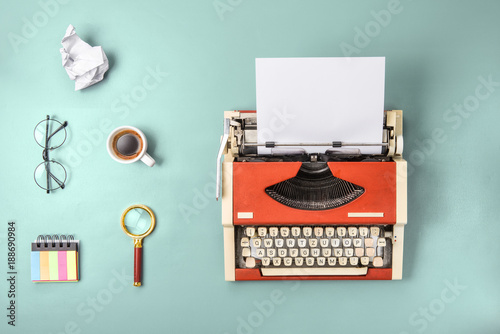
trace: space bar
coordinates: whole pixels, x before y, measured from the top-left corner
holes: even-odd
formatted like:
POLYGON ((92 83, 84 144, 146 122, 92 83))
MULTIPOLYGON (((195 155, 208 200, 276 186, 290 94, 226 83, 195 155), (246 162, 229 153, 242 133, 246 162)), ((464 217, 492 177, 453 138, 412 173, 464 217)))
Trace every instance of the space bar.
POLYGON ((357 268, 359 267, 337 268, 339 267, 331 268, 320 268, 316 267, 310 268, 305 267, 303 268, 261 268, 262 275, 265 276, 339 276, 343 275, 347 276, 366 275, 369 268, 365 267, 357 268))

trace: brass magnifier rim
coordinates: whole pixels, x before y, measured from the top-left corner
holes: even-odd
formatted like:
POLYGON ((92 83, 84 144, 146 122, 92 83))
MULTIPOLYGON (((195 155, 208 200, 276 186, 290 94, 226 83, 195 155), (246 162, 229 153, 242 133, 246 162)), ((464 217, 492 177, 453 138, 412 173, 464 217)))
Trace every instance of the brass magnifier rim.
POLYGON ((123 213, 121 217, 121 226, 124 232, 130 237, 134 239, 138 240, 142 239, 150 234, 153 230, 155 226, 156 221, 155 216, 152 210, 148 207, 144 205, 140 204, 136 204, 128 207, 123 213), (139 235, 133 234, 128 231, 125 226, 125 217, 128 212, 132 210, 139 208, 145 210, 149 215, 151 219, 151 224, 148 230, 144 233, 139 235))

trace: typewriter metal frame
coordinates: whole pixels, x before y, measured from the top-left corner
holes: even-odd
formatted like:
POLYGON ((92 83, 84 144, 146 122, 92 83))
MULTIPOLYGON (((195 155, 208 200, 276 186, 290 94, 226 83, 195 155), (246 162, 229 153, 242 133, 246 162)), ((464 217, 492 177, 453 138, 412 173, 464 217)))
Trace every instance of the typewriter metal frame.
MULTIPOLYGON (((224 132, 217 160, 217 200, 219 195, 222 180, 222 222, 224 234, 225 279, 229 281, 242 280, 288 280, 292 279, 311 280, 395 280, 402 279, 404 231, 407 220, 407 162, 402 158, 403 144, 402 129, 403 123, 401 110, 384 111, 383 141, 377 145, 383 147, 382 154, 366 156, 362 155, 329 153, 322 161, 326 160, 334 175, 341 173, 347 179, 356 179, 356 183, 366 188, 366 194, 350 203, 337 208, 321 211, 302 211, 289 208, 279 203, 262 200, 268 204, 249 212, 242 211, 249 202, 261 200, 251 198, 255 192, 255 187, 269 186, 270 180, 263 180, 262 174, 267 170, 285 174, 280 180, 294 175, 300 167, 300 162, 273 156, 258 156, 257 151, 257 138, 256 111, 225 111, 224 116, 224 132), (362 276, 262 276, 258 268, 236 268, 235 226, 246 225, 279 226, 283 224, 304 226, 311 225, 348 226, 353 224, 366 226, 379 224, 392 225, 392 259, 391 268, 369 268, 367 274, 362 276), (251 125, 242 130, 242 119, 247 119, 251 125), (252 188, 247 197, 244 187, 252 188), (276 206, 266 211, 265 206, 276 206)), ((363 146, 376 144, 348 143, 332 142, 333 147, 363 146)), ((317 154, 307 154, 300 157, 309 161, 319 159, 317 154)), ((265 143, 266 146, 281 144, 265 143)), ((261 193, 266 196, 263 188, 261 193)), ((297 146, 288 144, 282 146, 297 146)))

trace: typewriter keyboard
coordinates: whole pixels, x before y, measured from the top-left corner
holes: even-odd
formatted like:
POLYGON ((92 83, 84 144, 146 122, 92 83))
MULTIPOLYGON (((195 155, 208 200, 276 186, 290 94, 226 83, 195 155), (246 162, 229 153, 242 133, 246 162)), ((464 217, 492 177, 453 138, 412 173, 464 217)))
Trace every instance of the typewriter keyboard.
POLYGON ((259 268, 264 276, 358 275, 365 275, 369 268, 391 268, 392 225, 385 225, 351 226, 282 226, 278 227, 264 226, 235 226, 236 248, 236 268, 259 268))

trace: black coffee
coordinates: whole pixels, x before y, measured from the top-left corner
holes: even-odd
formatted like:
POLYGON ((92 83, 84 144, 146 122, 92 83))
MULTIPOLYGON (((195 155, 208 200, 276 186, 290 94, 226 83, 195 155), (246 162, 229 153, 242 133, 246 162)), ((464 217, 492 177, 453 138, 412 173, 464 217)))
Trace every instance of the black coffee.
POLYGON ((138 138, 134 135, 132 134, 125 134, 118 138, 117 142, 116 143, 116 148, 119 153, 126 156, 130 156, 135 154, 136 153, 140 150, 140 142, 138 138))
POLYGON ((135 131, 131 129, 124 129, 115 135, 113 139, 112 145, 113 151, 117 157, 125 160, 129 160, 134 159, 141 154, 143 148, 143 144, 141 136, 135 131))

